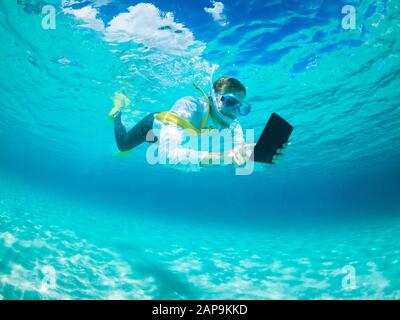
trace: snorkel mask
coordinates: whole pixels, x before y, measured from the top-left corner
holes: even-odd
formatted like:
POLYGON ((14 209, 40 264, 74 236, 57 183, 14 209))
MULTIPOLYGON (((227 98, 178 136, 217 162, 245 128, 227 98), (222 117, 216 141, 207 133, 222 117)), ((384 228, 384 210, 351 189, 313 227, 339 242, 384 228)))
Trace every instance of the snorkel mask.
POLYGON ((249 114, 251 110, 251 106, 247 103, 239 100, 234 94, 225 94, 227 95, 222 95, 220 96, 220 100, 222 104, 222 108, 232 113, 237 113, 242 116, 245 116, 249 114))
POLYGON ((214 106, 213 110, 216 115, 220 120, 229 125, 234 118, 231 116, 226 115, 228 114, 245 116, 249 114, 251 110, 250 104, 244 102, 239 98, 233 94, 227 94, 221 95, 216 93, 213 87, 213 77, 216 67, 214 66, 211 73, 210 77, 210 81, 211 99, 214 106))

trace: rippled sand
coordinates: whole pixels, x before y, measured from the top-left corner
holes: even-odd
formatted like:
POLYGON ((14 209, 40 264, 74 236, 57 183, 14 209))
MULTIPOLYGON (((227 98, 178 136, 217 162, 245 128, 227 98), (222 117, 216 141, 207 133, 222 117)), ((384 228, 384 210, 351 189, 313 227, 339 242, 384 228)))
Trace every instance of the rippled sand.
POLYGON ((318 232, 301 230, 263 230, 252 231, 248 229, 209 227, 179 222, 143 218, 141 213, 133 215, 76 205, 72 202, 21 189, 2 186, 0 193, 0 298, 5 299, 177 299, 185 298, 214 299, 396 299, 400 299, 400 278, 399 219, 343 228, 333 228, 318 232), (355 282, 348 282, 349 271, 355 271, 355 282))

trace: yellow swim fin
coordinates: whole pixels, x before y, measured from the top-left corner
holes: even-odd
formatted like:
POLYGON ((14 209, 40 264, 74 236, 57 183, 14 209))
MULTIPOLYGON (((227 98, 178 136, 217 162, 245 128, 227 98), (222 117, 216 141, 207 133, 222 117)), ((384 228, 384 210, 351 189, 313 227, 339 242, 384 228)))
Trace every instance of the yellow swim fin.
POLYGON ((120 151, 116 154, 120 157, 128 157, 132 155, 133 151, 134 150, 130 150, 126 151, 120 151))
POLYGON ((129 98, 127 96, 120 92, 116 92, 114 98, 114 105, 112 109, 109 113, 109 118, 112 118, 115 114, 119 112, 121 108, 129 106, 131 102, 129 98))

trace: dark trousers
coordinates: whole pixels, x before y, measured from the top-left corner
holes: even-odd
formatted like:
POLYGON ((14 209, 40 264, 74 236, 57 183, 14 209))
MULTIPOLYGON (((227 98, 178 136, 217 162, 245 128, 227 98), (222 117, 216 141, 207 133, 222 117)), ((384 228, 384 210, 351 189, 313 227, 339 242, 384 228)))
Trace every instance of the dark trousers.
MULTIPOLYGON (((121 112, 114 116, 114 127, 115 137, 119 150, 123 152, 130 150, 143 143, 147 141, 146 138, 149 132, 153 129, 154 117, 154 113, 149 114, 138 123, 131 129, 127 131, 121 120, 121 112)), ((149 142, 156 142, 157 138, 153 135, 149 136, 149 142)))

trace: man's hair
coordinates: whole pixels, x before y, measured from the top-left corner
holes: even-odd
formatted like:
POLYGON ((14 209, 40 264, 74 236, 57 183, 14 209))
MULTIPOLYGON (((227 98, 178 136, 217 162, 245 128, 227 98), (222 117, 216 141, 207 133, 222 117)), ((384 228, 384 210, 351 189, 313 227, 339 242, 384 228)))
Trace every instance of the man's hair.
POLYGON ((225 76, 220 78, 214 82, 213 87, 214 91, 220 94, 224 92, 228 89, 234 91, 241 91, 246 97, 246 89, 242 83, 236 79, 231 77, 227 77, 225 76))

